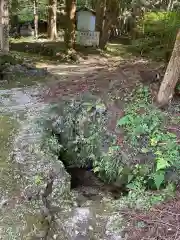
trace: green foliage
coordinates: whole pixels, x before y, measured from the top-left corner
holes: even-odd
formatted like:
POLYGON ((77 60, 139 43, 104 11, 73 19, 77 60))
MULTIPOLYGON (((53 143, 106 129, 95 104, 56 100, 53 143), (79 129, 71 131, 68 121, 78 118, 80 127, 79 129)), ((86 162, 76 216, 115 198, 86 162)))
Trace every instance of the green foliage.
POLYGON ((138 30, 141 34, 140 35, 141 37, 137 39, 132 42, 132 46, 130 48, 131 50, 141 54, 147 56, 147 55, 155 58, 156 59, 161 60, 165 58, 165 56, 166 52, 171 51, 172 51, 177 32, 179 28, 180 22, 180 13, 179 11, 175 12, 150 12, 146 13, 143 19, 139 21, 138 26, 138 30))
MULTIPOLYGON (((32 21, 34 17, 33 8, 34 8, 33 3, 33 1, 31 0, 11 0, 10 3, 10 11, 11 15, 18 15, 20 21, 32 21)), ((39 18, 42 19, 47 19, 47 4, 48 4, 47 0, 39 0, 38 2, 38 6, 39 18)))
POLYGON ((176 86, 176 91, 179 92, 180 92, 180 84, 178 82, 176 86))
POLYGON ((108 132, 107 127, 108 117, 105 104, 99 99, 91 95, 86 94, 72 100, 66 99, 59 104, 56 104, 50 111, 48 115, 57 116, 51 121, 47 121, 48 129, 52 129, 53 133, 57 138, 62 147, 59 152, 60 158, 68 165, 73 165, 79 167, 87 167, 91 165, 96 173, 104 180, 110 182, 116 180, 118 176, 128 176, 123 167, 125 166, 126 158, 121 154, 120 147, 116 143, 116 136, 108 132))
POLYGON ((2 55, 0 59, 0 71, 4 72, 7 66, 12 65, 21 64, 23 63, 23 59, 18 56, 17 56, 13 54, 4 54, 6 55, 2 55))
POLYGON ((94 9, 95 5, 93 0, 78 0, 76 1, 77 7, 81 7, 85 6, 89 8, 94 9))
POLYGON ((49 107, 39 124, 43 124, 48 133, 52 138, 47 137, 48 141, 46 144, 50 152, 59 157, 66 165, 78 167, 92 167, 94 171, 105 181, 110 182, 115 182, 117 186, 122 187, 126 186, 130 192, 128 196, 130 202, 137 201, 136 204, 141 205, 149 199, 147 204, 151 204, 164 200, 164 195, 155 195, 143 194, 148 189, 161 189, 162 186, 166 189, 172 184, 179 180, 178 174, 179 148, 175 140, 175 136, 167 132, 163 127, 165 116, 151 105, 149 93, 147 88, 140 88, 134 91, 130 97, 131 103, 128 103, 125 110, 126 115, 118 121, 118 126, 124 129, 125 133, 125 142, 131 149, 131 154, 126 153, 123 147, 118 145, 116 135, 110 134, 107 128, 108 120, 109 116, 105 105, 101 100, 94 96, 86 94, 77 97, 73 99, 65 99, 49 107), (141 154, 141 158, 145 160, 139 162, 133 161, 138 154, 141 154), (140 192, 144 199, 140 199, 140 192), (175 178, 171 177, 175 172, 175 178))
POLYGON ((149 210, 152 206, 169 199, 173 197, 174 195, 174 187, 172 184, 168 184, 160 193, 159 191, 155 192, 146 191, 146 190, 143 185, 139 182, 137 182, 134 184, 134 188, 130 190, 128 196, 125 196, 118 200, 117 205, 117 211, 119 208, 128 208, 126 207, 133 208, 143 210, 149 210))
POLYGON ((126 141, 130 143, 134 148, 137 153, 145 154, 146 158, 146 162, 142 164, 137 165, 138 169, 138 173, 136 173, 136 179, 142 183, 146 186, 153 188, 154 186, 158 189, 164 184, 166 184, 171 180, 166 178, 168 169, 172 169, 176 172, 177 182, 179 179, 178 174, 179 168, 180 154, 179 156, 180 147, 176 141, 176 137, 174 134, 170 133, 163 127, 164 125, 165 116, 158 110, 152 106, 149 100, 147 93, 147 88, 143 89, 138 89, 137 94, 135 94, 135 99, 132 100, 133 104, 128 104, 126 110, 126 115, 122 118, 117 123, 119 127, 123 127, 126 133, 126 141), (148 153, 151 157, 151 161, 148 161, 148 153), (144 100, 142 97, 144 93, 144 100))

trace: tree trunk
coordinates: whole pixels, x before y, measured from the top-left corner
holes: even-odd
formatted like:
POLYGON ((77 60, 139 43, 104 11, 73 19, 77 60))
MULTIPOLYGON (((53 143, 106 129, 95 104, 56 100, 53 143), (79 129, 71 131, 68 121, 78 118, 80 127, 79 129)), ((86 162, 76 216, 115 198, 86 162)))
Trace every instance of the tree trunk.
POLYGON ((37 0, 34 0, 34 35, 37 40, 38 37, 38 5, 37 0))
POLYGON ((57 28, 56 24, 57 25, 56 21, 57 15, 57 0, 49 0, 48 13, 48 38, 52 40, 55 40, 57 37, 57 28))
MULTIPOLYGON (((110 31, 112 27, 112 25, 116 23, 117 17, 119 13, 119 8, 118 1, 116 0, 106 0, 106 6, 103 5, 104 9, 103 14, 102 29, 102 31, 100 35, 99 47, 103 49, 104 49, 109 39, 110 33, 110 31), (105 10, 105 15, 104 13, 105 10)), ((103 2, 104 4, 104 0, 102 0, 103 2)))
POLYGON ((167 11, 172 11, 173 10, 174 2, 173 0, 169 0, 168 6, 167 7, 167 11))
POLYGON ((169 103, 169 102, 172 98, 174 93, 174 90, 178 81, 180 74, 180 30, 179 30, 177 35, 172 54, 164 76, 164 78, 161 84, 158 95, 157 100, 160 105, 160 106, 164 106, 169 103))
POLYGON ((112 20, 110 19, 106 19, 103 25, 102 33, 100 37, 99 46, 101 49, 104 49, 108 41, 110 36, 110 32, 112 23, 112 20))
POLYGON ((75 20, 76 14, 76 0, 66 0, 66 11, 67 25, 65 35, 65 42, 67 49, 73 49, 75 45, 75 22, 76 18, 75 20))
POLYGON ((4 53, 8 53, 9 51, 9 16, 8 5, 8 1, 6 0, 0 0, 0 51, 4 53))
POLYGON ((103 29, 105 15, 106 9, 106 0, 97 0, 96 5, 96 31, 100 32, 100 37, 101 37, 103 29))

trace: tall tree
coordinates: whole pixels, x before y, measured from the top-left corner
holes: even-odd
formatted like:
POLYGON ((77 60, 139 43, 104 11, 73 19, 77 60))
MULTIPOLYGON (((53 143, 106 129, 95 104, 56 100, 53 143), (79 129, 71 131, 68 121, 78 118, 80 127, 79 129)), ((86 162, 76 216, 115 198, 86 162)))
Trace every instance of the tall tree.
POLYGON ((168 6, 167 7, 167 11, 172 11, 173 9, 173 8, 175 1, 173 0, 169 0, 168 6))
POLYGON ((104 9, 103 12, 101 19, 102 19, 102 23, 100 27, 102 26, 102 29, 100 35, 100 40, 99 45, 102 49, 106 46, 107 42, 109 39, 111 29, 114 23, 115 25, 117 18, 119 14, 119 1, 117 0, 101 0, 103 1, 103 5, 100 6, 104 9))
POLYGON ((100 32, 100 37, 102 34, 103 27, 104 21, 104 20, 106 9, 106 1, 108 0, 97 0, 96 5, 96 31, 100 32))
POLYGON ((180 76, 180 30, 179 30, 177 35, 172 54, 168 65, 166 71, 165 75, 160 87, 157 99, 160 106, 163 106, 169 103, 169 102, 172 98, 174 93, 174 90, 180 76))
POLYGON ((75 40, 75 25, 76 9, 76 0, 66 0, 66 11, 67 25, 65 35, 65 40, 66 46, 69 50, 70 49, 74 48, 75 40))
POLYGON ((8 0, 0 0, 0 50, 4 53, 8 53, 9 51, 9 17, 8 4, 8 0))
POLYGON ((37 0, 34 0, 34 28, 35 26, 34 30, 35 28, 35 33, 34 34, 35 38, 38 38, 38 5, 37 0))
POLYGON ((48 39, 49 37, 52 41, 53 40, 57 38, 57 0, 49 0, 48 13, 48 39))

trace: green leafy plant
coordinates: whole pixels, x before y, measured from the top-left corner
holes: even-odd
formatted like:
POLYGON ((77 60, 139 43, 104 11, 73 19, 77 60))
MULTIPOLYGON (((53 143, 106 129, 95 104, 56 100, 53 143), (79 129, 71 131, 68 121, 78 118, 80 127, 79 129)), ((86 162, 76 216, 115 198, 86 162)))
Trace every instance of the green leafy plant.
POLYGON ((172 168, 176 171, 178 171, 180 156, 179 152, 180 148, 176 141, 176 136, 173 134, 168 132, 163 126, 164 121, 165 117, 159 110, 152 106, 146 88, 139 88, 136 95, 135 99, 132 104, 128 104, 126 108, 126 112, 125 116, 120 119, 117 124, 120 127, 124 128, 126 135, 126 141, 130 143, 136 150, 137 154, 139 152, 145 154, 145 155, 150 154, 151 156, 151 161, 139 165, 138 173, 133 172, 136 178, 146 186, 148 186, 152 189, 155 184, 156 189, 160 189, 163 184, 167 184, 168 180, 166 176, 168 169, 172 168), (149 169, 149 171, 139 171, 145 167, 149 169))

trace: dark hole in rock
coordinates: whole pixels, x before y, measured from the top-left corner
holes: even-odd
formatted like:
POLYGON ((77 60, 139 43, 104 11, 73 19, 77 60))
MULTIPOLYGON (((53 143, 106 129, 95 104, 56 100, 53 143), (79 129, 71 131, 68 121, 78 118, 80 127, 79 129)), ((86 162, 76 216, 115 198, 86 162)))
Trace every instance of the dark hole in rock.
POLYGON ((66 167, 67 172, 70 174, 71 178, 71 189, 79 189, 82 195, 87 198, 91 200, 96 200, 96 196, 97 197, 102 193, 110 193, 114 199, 118 199, 123 195, 129 194, 128 193, 127 189, 123 188, 123 186, 119 186, 114 184, 115 183, 109 183, 109 184, 104 182, 96 176, 92 169, 73 167, 66 167))
MULTIPOLYGON (((88 166, 89 167, 80 167, 69 165, 70 160, 72 156, 73 155, 69 154, 67 149, 66 148, 62 148, 59 153, 59 158, 63 163, 67 172, 68 172, 71 177, 71 189, 73 190, 77 190, 80 195, 82 195, 88 199, 91 200, 95 200, 101 196, 110 194, 114 199, 116 199, 120 198, 120 197, 128 194, 128 190, 125 185, 120 182, 116 181, 115 183, 108 183, 99 178, 93 171, 93 164, 90 160, 88 166)), ((53 133, 57 138, 60 145, 63 146, 63 140, 59 133, 57 134, 53 132, 53 133)), ((77 148, 79 147, 78 145, 77 148)))

